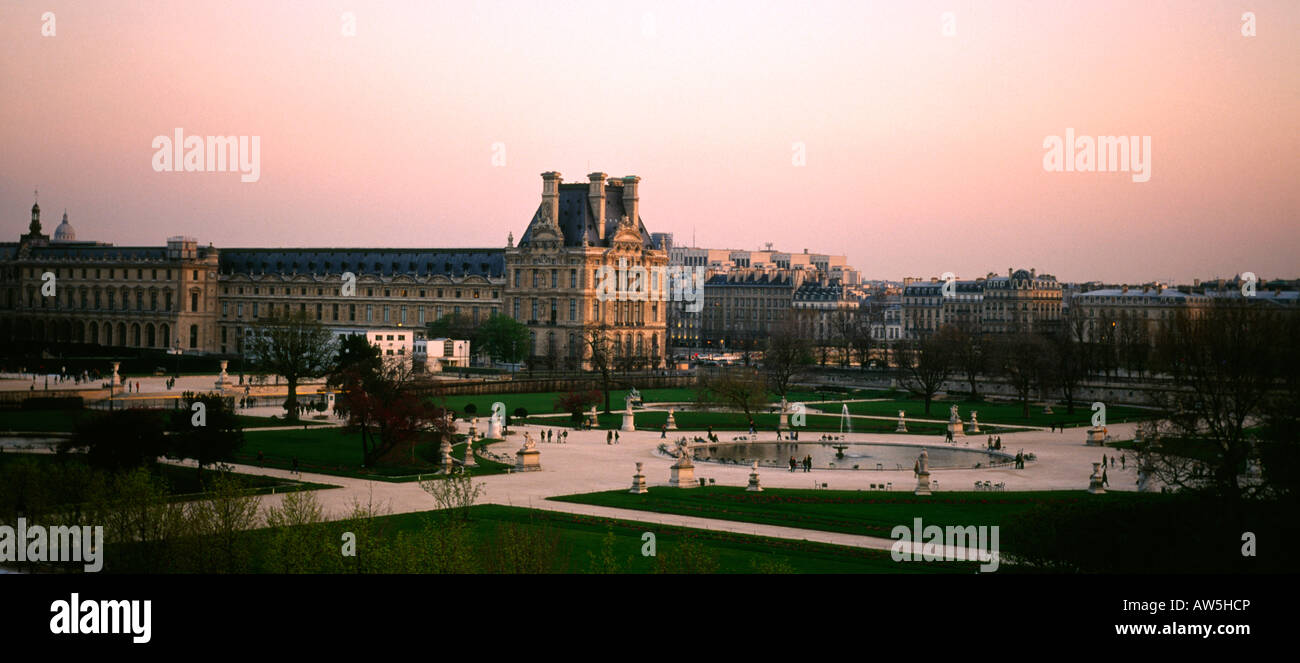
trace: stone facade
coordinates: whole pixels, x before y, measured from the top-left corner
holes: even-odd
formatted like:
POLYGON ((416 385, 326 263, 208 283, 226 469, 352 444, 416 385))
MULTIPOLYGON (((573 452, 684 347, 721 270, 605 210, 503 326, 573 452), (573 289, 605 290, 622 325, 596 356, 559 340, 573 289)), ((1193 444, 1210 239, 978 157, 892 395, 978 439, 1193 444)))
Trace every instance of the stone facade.
POLYGON ((165 247, 122 247, 76 240, 69 224, 58 242, 42 232, 39 206, 34 204, 28 232, 16 243, 0 243, 0 340, 166 350, 179 348, 187 352, 239 356, 256 320, 275 314, 304 313, 341 334, 410 327, 414 340, 423 342, 426 325, 445 315, 461 314, 476 324, 495 314, 511 315, 528 326, 533 339, 529 354, 536 362, 562 367, 588 364, 590 334, 601 333, 619 360, 628 366, 659 367, 666 349, 667 301, 616 297, 608 302, 597 296, 599 268, 664 268, 668 254, 656 247, 639 216, 638 177, 612 178, 593 172, 588 184, 564 184, 559 173, 544 173, 542 201, 517 247, 510 239, 506 248, 464 249, 218 249, 199 247, 194 238, 170 238, 165 247), (40 295, 47 271, 56 277, 56 296, 40 295))
POLYGON ((560 368, 591 367, 592 352, 599 347, 618 363, 632 368, 661 367, 666 347, 668 302, 656 296, 641 298, 617 293, 601 295, 602 279, 642 268, 649 273, 667 267, 667 252, 657 249, 639 216, 638 177, 610 178, 604 173, 590 173, 587 184, 564 184, 559 172, 543 173, 542 200, 518 246, 508 246, 505 252, 507 281, 506 312, 530 328, 529 357, 542 366, 560 368))

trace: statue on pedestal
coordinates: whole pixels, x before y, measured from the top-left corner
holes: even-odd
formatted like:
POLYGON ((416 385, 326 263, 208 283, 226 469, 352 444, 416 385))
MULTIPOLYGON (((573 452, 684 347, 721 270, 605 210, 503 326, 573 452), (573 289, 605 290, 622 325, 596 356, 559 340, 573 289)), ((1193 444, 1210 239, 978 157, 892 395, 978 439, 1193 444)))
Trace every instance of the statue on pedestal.
POLYGON ((930 473, 928 469, 928 452, 923 447, 914 465, 914 472, 918 481, 917 486, 913 493, 916 495, 931 495, 930 473))

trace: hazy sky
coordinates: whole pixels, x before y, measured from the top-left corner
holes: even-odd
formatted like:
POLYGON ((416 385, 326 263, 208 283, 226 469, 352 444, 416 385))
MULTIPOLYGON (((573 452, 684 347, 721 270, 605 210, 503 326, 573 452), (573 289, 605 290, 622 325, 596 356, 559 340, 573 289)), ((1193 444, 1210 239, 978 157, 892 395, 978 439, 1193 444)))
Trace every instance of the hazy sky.
POLYGON ((963 278, 1031 266, 1069 280, 1182 280, 1252 271, 1263 277, 1300 277, 1300 2, 1047 2, 608 2, 367 2, 16 1, 0 5, 0 241, 14 241, 26 229, 33 188, 39 186, 46 231, 52 233, 65 206, 80 239, 160 246, 168 235, 187 234, 218 246, 503 247, 508 231, 520 236, 540 199, 540 172, 558 169, 568 181, 585 181, 588 171, 641 175, 641 215, 651 231, 673 232, 679 244, 751 249, 769 241, 786 250, 843 253, 869 278, 929 277, 950 270, 963 278), (187 135, 260 136, 260 180, 244 184, 237 173, 154 172, 152 141, 180 127, 187 135), (1072 128, 1078 136, 1151 136, 1150 181, 1136 183, 1128 172, 1045 172, 1043 140, 1072 128), (1242 36, 1243 12, 1254 12, 1256 37, 1242 36), (355 16, 355 36, 344 36, 345 11, 355 16), (797 166, 796 142, 802 142, 807 165, 797 166))

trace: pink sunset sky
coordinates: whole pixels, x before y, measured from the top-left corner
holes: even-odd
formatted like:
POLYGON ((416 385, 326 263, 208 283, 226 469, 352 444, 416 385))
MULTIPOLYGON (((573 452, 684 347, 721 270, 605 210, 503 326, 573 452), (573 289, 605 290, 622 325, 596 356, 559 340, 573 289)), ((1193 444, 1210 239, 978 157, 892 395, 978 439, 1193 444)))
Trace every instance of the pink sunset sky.
POLYGON ((220 247, 499 247, 521 234, 540 200, 541 172, 555 169, 577 182, 592 171, 641 176, 641 215, 651 232, 674 232, 677 244, 754 249, 769 241, 784 250, 846 254, 867 278, 927 277, 950 271, 963 278, 1031 266, 1066 280, 1183 281, 1252 271, 1264 278, 1300 276, 1300 2, 1275 2, 1012 2, 463 2, 194 2, 17 0, 0 6, 0 239, 13 242, 26 230, 33 189, 39 186, 46 233, 52 233, 65 207, 80 238, 126 245, 161 245, 169 235, 186 234, 220 247), (1045 172, 1043 140, 1070 128, 1078 135, 1152 136, 1151 181, 1135 184, 1128 173, 1045 172), (154 172, 152 140, 179 127, 188 135, 260 136, 260 180, 244 184, 237 173, 154 172), (1255 14, 1256 37, 1242 36, 1244 12, 1255 14), (343 36, 344 11, 355 15, 356 36, 343 36), (806 166, 793 165, 795 142, 806 145, 806 166), (46 11, 54 13, 54 36, 42 35, 46 11), (493 166, 495 143, 504 144, 505 166, 493 166), (943 35, 947 11, 956 34, 943 35))

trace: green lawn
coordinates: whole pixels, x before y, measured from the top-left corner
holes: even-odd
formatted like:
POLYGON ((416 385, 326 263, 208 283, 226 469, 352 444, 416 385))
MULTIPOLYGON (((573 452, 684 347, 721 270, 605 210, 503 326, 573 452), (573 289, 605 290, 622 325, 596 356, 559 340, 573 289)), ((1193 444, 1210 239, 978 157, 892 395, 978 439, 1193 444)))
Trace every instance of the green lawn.
MULTIPOLYGON (((657 560, 672 556, 682 542, 688 540, 703 547, 707 555, 715 560, 718 573, 753 573, 762 569, 799 573, 971 573, 976 564, 951 562, 893 562, 888 551, 870 550, 824 544, 691 529, 656 524, 497 505, 480 505, 472 508, 470 525, 481 572, 492 572, 486 557, 506 524, 543 530, 558 541, 551 573, 583 573, 592 571, 591 556, 602 551, 609 532, 614 536, 611 552, 618 562, 618 572, 646 573, 655 570, 657 560), (641 556, 646 531, 655 534, 656 557, 641 556)), ((430 524, 430 513, 412 513, 377 518, 385 540, 392 540, 399 532, 420 536, 430 524)), ((325 525, 341 535, 345 523, 330 523, 325 525)), ((338 535, 323 537, 335 546, 336 557, 338 535)), ((259 560, 254 560, 254 571, 259 570, 259 560)))
MULTIPOLYGON (((245 431, 245 446, 235 455, 238 462, 256 465, 259 451, 265 454, 261 466, 290 469, 294 458, 298 458, 300 471, 384 480, 410 481, 438 469, 438 445, 431 442, 420 443, 415 450, 416 459, 412 464, 394 465, 381 465, 370 468, 362 468, 361 434, 342 427, 319 427, 306 430, 245 431)), ((479 460, 471 473, 475 475, 503 473, 508 466, 490 461, 479 460)), ((453 456, 463 460, 464 446, 463 441, 453 445, 453 456)))
POLYGON ((0 431, 72 432, 81 419, 94 413, 90 410, 8 410, 0 412, 0 431))
MULTIPOLYGON (((1101 495, 1089 495, 1082 491, 1004 492, 944 492, 922 497, 906 492, 841 491, 797 489, 766 489, 760 493, 751 493, 740 487, 709 486, 691 489, 652 487, 648 494, 636 495, 623 490, 552 497, 552 500, 638 510, 883 537, 889 538, 893 526, 900 525, 912 526, 914 518, 921 518, 925 525, 954 526, 1005 525, 1034 506, 1041 504, 1067 504, 1081 501, 1115 503, 1128 503, 1134 500, 1163 499, 1160 495, 1112 492, 1101 495)), ((1002 541, 1004 548, 1013 548, 1013 542, 1002 541)))
MULTIPOLYGON (((200 481, 200 474, 196 468, 180 466, 168 463, 156 463, 149 468, 153 475, 164 481, 169 493, 178 497, 191 497, 206 491, 206 485, 216 474, 212 467, 205 468, 202 474, 202 485, 200 481)), ((262 494, 300 490, 311 490, 335 487, 323 484, 317 484, 273 477, 233 473, 229 475, 240 480, 250 494, 262 494)), ((49 454, 3 453, 0 457, 0 470, 9 464, 24 462, 39 464, 70 463, 84 464, 83 460, 75 454, 68 456, 49 454)))
MULTIPOLYGON (((1029 418, 1023 417, 1021 405, 1017 403, 956 400, 962 421, 969 423, 971 410, 977 410, 980 423, 1041 426, 1045 427, 1063 423, 1067 426, 1089 426, 1092 415, 1089 403, 1077 403, 1073 414, 1066 414, 1066 406, 1059 404, 1053 406, 1054 414, 1048 415, 1042 413, 1042 406, 1031 405, 1029 418)), ((949 410, 954 401, 933 401, 929 415, 925 413, 923 401, 918 399, 894 399, 889 401, 857 402, 847 403, 850 414, 884 416, 896 419, 899 410, 904 410, 909 420, 919 418, 948 420, 949 410)), ((1148 419, 1155 415, 1154 411, 1118 405, 1109 405, 1106 411, 1108 424, 1148 419)), ((839 412, 844 403, 837 402, 809 406, 829 412, 839 412)))
MULTIPOLYGON (((102 411, 84 409, 80 410, 16 410, 0 412, 0 431, 74 432, 80 420, 97 415, 102 411)), ((282 426, 289 425, 284 419, 277 418, 237 415, 240 425, 246 429, 282 426)), ((321 423, 307 418, 297 424, 317 425, 321 423)))

